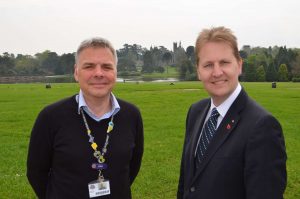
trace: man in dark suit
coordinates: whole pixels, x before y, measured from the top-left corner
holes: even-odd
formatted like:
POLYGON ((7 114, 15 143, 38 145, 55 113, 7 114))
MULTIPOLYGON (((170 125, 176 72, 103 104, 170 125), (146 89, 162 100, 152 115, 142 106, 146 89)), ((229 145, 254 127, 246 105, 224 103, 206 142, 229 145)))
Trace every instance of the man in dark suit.
POLYGON ((186 132, 183 150, 177 199, 282 199, 286 185, 286 156, 284 139, 280 124, 273 116, 252 100, 248 96, 239 83, 238 78, 242 71, 242 60, 239 54, 236 38, 229 28, 222 27, 204 29, 197 38, 196 44, 197 70, 198 76, 211 98, 202 100, 192 105, 189 110, 186 121, 186 132))

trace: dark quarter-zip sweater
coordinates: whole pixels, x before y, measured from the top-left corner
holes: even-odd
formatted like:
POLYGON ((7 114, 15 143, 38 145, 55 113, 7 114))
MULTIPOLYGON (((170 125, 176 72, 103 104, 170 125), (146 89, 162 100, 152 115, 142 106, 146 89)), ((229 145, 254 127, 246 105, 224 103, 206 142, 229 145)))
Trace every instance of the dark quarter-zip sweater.
MULTIPOLYGON (((85 125, 81 114, 78 113, 78 105, 74 96, 72 96, 45 107, 38 116, 33 127, 30 140, 27 164, 27 173, 28 179, 36 194, 41 199, 85 199, 89 198, 88 184, 98 178, 98 170, 93 169, 91 165, 97 161, 93 154, 93 150, 90 145, 85 125)), ((122 100, 117 99, 121 109, 114 117, 114 128, 110 133, 110 137, 105 158, 105 162, 108 166, 103 172, 105 179, 109 180, 111 194, 106 196, 96 197, 102 199, 131 199, 131 194, 130 187, 138 173, 141 163, 143 152, 143 125, 140 112, 136 106, 122 100)), ((97 122, 85 114, 89 126, 100 151, 102 149, 105 142, 107 128, 110 118, 97 122)))

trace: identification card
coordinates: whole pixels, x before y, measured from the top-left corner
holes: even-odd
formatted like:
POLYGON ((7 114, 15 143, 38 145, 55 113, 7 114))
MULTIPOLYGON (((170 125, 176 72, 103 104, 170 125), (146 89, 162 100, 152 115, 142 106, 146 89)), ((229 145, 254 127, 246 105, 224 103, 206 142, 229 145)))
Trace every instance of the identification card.
POLYGON ((89 193, 89 197, 91 198, 107 195, 111 194, 110 193, 110 185, 108 180, 104 180, 100 182, 99 180, 97 180, 90 182, 88 185, 89 193))

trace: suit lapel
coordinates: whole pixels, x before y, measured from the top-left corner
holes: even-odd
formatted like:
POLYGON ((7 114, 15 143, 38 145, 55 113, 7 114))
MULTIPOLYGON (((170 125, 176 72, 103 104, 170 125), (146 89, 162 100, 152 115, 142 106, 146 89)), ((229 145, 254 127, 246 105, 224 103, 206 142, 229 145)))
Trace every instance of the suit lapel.
POLYGON ((196 180, 200 173, 204 170, 206 166, 219 148, 225 141, 238 124, 240 117, 240 112, 244 107, 247 99, 247 95, 243 89, 235 101, 233 103, 227 112, 221 123, 218 128, 214 137, 211 141, 208 148, 206 152, 206 156, 203 161, 200 165, 199 169, 196 172, 192 181, 192 183, 196 180))
POLYGON ((195 163, 195 152, 197 145, 199 137, 201 131, 200 130, 202 127, 208 111, 210 106, 210 103, 208 103, 204 109, 204 110, 200 112, 200 113, 195 121, 195 123, 194 127, 192 131, 191 141, 191 145, 189 148, 190 151, 188 152, 189 156, 190 164, 190 170, 192 175, 194 175, 195 163))

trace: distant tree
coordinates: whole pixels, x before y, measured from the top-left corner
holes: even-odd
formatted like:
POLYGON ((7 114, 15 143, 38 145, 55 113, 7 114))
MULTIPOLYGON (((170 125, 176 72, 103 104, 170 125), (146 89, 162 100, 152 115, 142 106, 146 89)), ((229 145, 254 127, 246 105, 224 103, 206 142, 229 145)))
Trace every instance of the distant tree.
POLYGON ((167 51, 169 52, 166 52, 164 53, 162 58, 164 63, 166 64, 167 74, 168 72, 168 68, 172 60, 172 56, 171 52, 167 51))
POLYGON ((154 47, 150 50, 151 52, 153 67, 154 68, 160 66, 164 65, 163 64, 163 61, 162 60, 163 54, 158 47, 154 47))
POLYGON ((10 76, 15 75, 17 74, 15 70, 15 58, 13 54, 10 54, 6 52, 1 56, 0 57, 0 75, 3 76, 10 76))
POLYGON ((292 63, 291 66, 292 66, 292 70, 291 72, 293 77, 300 78, 300 54, 298 54, 296 58, 292 63))
POLYGON ((177 68, 180 68, 181 64, 186 60, 188 59, 184 49, 182 48, 178 48, 174 53, 174 63, 177 68))
POLYGON ((258 53, 255 57, 255 64, 256 68, 257 68, 262 65, 266 70, 266 68, 267 66, 270 61, 268 55, 265 50, 259 54, 258 53))
POLYGON ((161 73, 164 73, 165 70, 164 67, 160 66, 156 67, 155 66, 154 71, 161 73))
POLYGON ((135 63, 133 60, 126 57, 121 57, 120 59, 119 57, 118 64, 118 71, 126 71, 128 72, 137 71, 135 63))
POLYGON ((188 60, 183 60, 181 64, 180 63, 179 72, 179 79, 181 80, 185 80, 186 74, 188 70, 188 64, 191 62, 188 60))
POLYGON ((262 65, 258 67, 256 71, 256 77, 257 77, 256 81, 263 82, 267 79, 266 78, 265 76, 266 76, 265 70, 263 65, 262 65))
POLYGON ((163 70, 158 68, 162 67, 165 63, 164 56, 165 53, 169 52, 165 47, 161 46, 158 47, 154 46, 155 47, 151 47, 150 50, 146 51, 143 56, 143 58, 144 64, 142 68, 142 72, 151 73, 158 70, 160 71, 163 70))
POLYGON ((248 56, 248 58, 244 60, 243 65, 243 74, 241 78, 242 78, 242 81, 252 82, 256 81, 256 68, 257 70, 256 63, 256 57, 255 55, 252 55, 248 56))
POLYGON ((246 59, 248 56, 247 52, 243 50, 240 50, 239 53, 242 59, 246 59))
POLYGON ((273 62, 271 62, 268 66, 266 72, 266 81, 270 82, 277 81, 277 73, 273 62))
MULTIPOLYGON (((136 44, 131 45, 127 44, 124 44, 122 49, 117 50, 117 54, 119 59, 124 58, 125 60, 132 60, 130 61, 134 62, 134 66, 136 66, 136 71, 138 66, 139 67, 143 65, 143 54, 144 54, 146 50, 140 45, 136 44)), ((125 61, 127 62, 129 61, 125 61)), ((121 67, 122 69, 122 66, 121 67)))
POLYGON ((167 65, 169 65, 172 60, 172 55, 169 51, 164 53, 162 58, 164 63, 167 65))
POLYGON ((242 74, 240 78, 241 78, 241 81, 252 82, 256 80, 255 71, 253 68, 253 65, 252 65, 245 61, 244 63, 243 61, 243 70, 242 74))
POLYGON ((44 67, 47 67, 51 73, 52 72, 54 74, 63 74, 63 71, 62 71, 60 66, 59 57, 56 52, 51 52, 48 54, 48 58, 45 60, 44 61, 44 67))
POLYGON ((185 60, 183 60, 180 65, 179 70, 179 78, 182 80, 188 80, 188 81, 192 80, 196 80, 197 78, 196 70, 195 69, 194 64, 190 61, 192 60, 187 59, 185 60))
POLYGON ((56 68, 56 70, 55 70, 57 74, 72 74, 74 70, 75 58, 74 53, 69 53, 65 54, 62 54, 59 58, 59 62, 58 66, 61 68, 58 68, 60 69, 56 68))
POLYGON ((279 66, 278 73, 278 81, 282 81, 283 82, 288 81, 288 72, 286 64, 282 64, 279 66))
POLYGON ((288 72, 288 76, 289 80, 291 80, 292 74, 291 72, 292 68, 292 63, 296 60, 297 54, 296 52, 290 49, 287 49, 285 45, 284 47, 280 47, 278 53, 275 57, 274 59, 276 70, 278 70, 279 66, 282 64, 286 64, 288 72))
MULTIPOLYGON (((273 58, 278 54, 279 50, 279 46, 276 46, 276 45, 272 47, 271 50, 271 54, 273 58)), ((270 53, 270 50, 269 51, 270 53)))
POLYGON ((186 54, 188 59, 191 60, 192 63, 195 64, 195 47, 193 46, 188 46, 186 50, 186 54))
POLYGON ((35 55, 38 61, 39 65, 44 73, 45 74, 52 75, 58 72, 59 74, 60 72, 59 66, 60 68, 59 62, 59 58, 56 52, 52 52, 48 50, 45 51, 41 53, 38 53, 35 55))
POLYGON ((248 55, 255 55, 264 54, 267 50, 268 52, 268 49, 264 47, 253 47, 248 55))
POLYGON ((288 57, 290 65, 293 61, 295 61, 298 55, 298 53, 296 49, 288 49, 288 57))
POLYGON ((15 69, 18 75, 36 75, 40 74, 40 73, 37 60, 32 56, 30 55, 24 55, 18 54, 15 60, 15 69))
POLYGON ((250 45, 243 45, 241 51, 245 52, 245 55, 248 55, 245 57, 241 57, 244 58, 242 59, 247 58, 247 56, 251 54, 251 49, 250 45))
POLYGON ((152 55, 152 52, 150 51, 146 51, 143 57, 144 64, 142 68, 142 72, 148 73, 152 73, 154 70, 154 63, 152 55))

